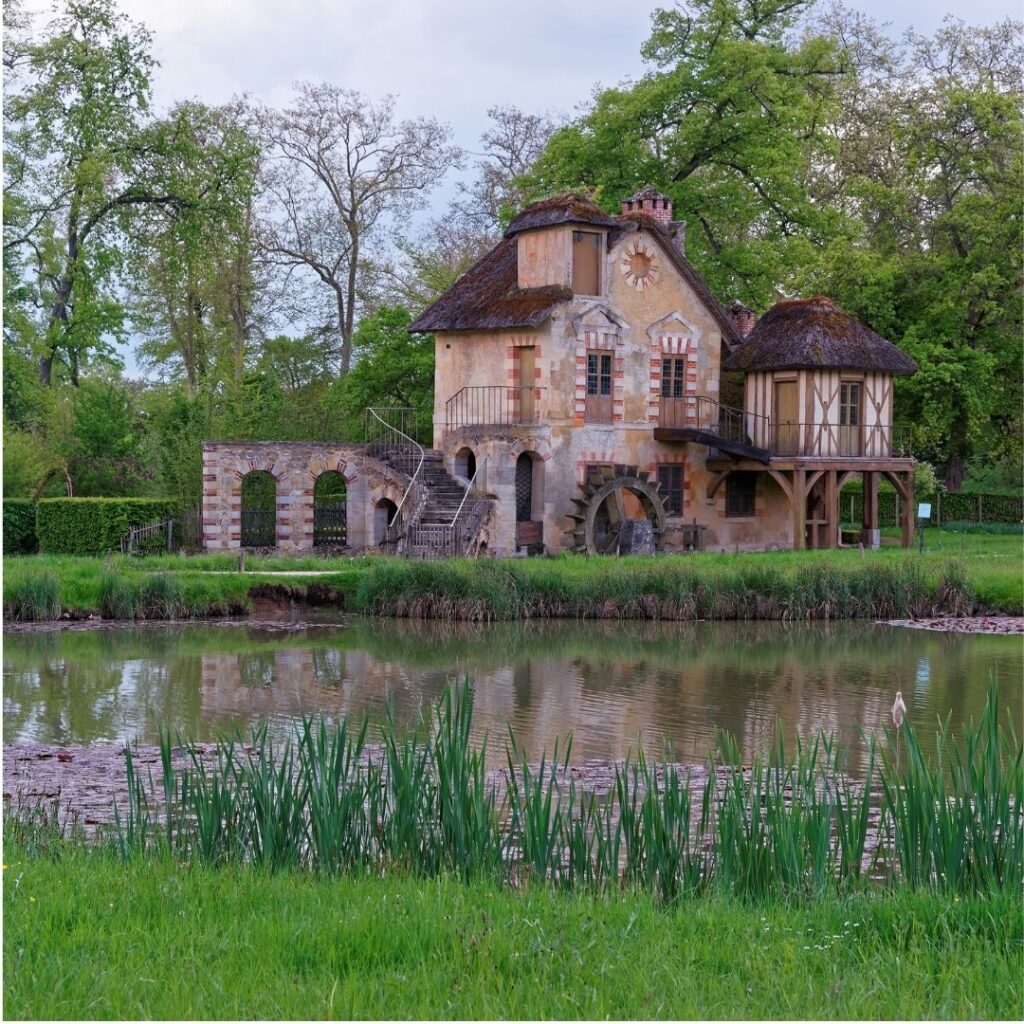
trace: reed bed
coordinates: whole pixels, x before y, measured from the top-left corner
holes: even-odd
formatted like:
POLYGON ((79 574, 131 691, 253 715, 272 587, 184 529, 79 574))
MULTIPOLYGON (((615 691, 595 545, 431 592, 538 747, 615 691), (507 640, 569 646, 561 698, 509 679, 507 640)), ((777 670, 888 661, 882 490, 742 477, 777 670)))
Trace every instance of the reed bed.
POLYGON ((473 693, 468 684, 445 691, 424 734, 401 737, 390 719, 371 749, 366 718, 330 728, 322 721, 307 721, 283 744, 259 729, 246 743, 236 736, 217 743, 212 756, 163 736, 161 796, 141 779, 127 750, 128 805, 116 818, 109 840, 123 859, 164 851, 178 860, 208 864, 251 863, 272 871, 295 868, 333 875, 401 869, 405 873, 487 878, 516 887, 531 879, 565 889, 599 892, 628 887, 642 889, 669 903, 684 895, 722 891, 745 898, 844 892, 872 886, 935 889, 953 894, 1019 892, 1024 881, 1024 768, 1022 746, 1010 722, 1002 723, 994 687, 979 721, 955 735, 948 720, 939 726, 936 758, 926 758, 909 723, 877 744, 870 738, 867 776, 854 783, 845 768, 846 752, 823 733, 787 752, 780 740, 750 766, 741 765, 734 741, 724 735, 710 764, 687 769, 666 757, 651 761, 641 754, 615 766, 608 792, 587 792, 571 774, 571 741, 532 765, 510 733, 505 771, 486 772, 486 747, 471 744, 473 693))
POLYGON ((911 617, 936 614, 969 614, 977 604, 963 567, 952 561, 931 578, 920 563, 909 560, 835 564, 824 559, 801 563, 730 560, 714 568, 689 564, 685 559, 650 559, 604 560, 599 574, 587 559, 566 557, 552 560, 494 561, 449 560, 436 562, 387 560, 371 567, 360 577, 352 607, 365 614, 429 619, 483 621, 529 618, 604 618, 664 620, 737 619, 810 620, 911 617))

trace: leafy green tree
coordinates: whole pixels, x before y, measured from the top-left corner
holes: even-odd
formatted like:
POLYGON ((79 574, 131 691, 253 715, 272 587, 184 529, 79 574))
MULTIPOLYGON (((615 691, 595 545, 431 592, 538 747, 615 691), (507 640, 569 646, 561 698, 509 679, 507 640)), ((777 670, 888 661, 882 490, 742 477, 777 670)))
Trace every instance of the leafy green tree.
POLYGON ((617 203, 647 183, 654 184, 673 198, 676 217, 688 221, 687 250, 718 293, 763 306, 787 277, 794 240, 829 238, 837 220, 808 197, 804 180, 831 143, 824 128, 837 103, 837 81, 846 73, 836 44, 820 34, 797 39, 792 30, 813 0, 689 0, 674 9, 654 12, 652 33, 642 50, 652 69, 637 83, 601 91, 585 115, 555 133, 529 175, 536 195, 579 186, 590 189, 605 208, 617 212, 617 203))
POLYGON ((161 187, 166 193, 189 197, 187 204, 152 205, 137 216, 134 239, 136 288, 140 293, 138 325, 148 336, 138 351, 152 365, 181 371, 192 394, 218 370, 237 383, 244 371, 253 286, 253 247, 248 223, 255 191, 258 145, 246 122, 244 108, 236 104, 218 110, 193 101, 178 104, 151 130, 163 140, 164 157, 160 163, 161 187))
POLYGON ((416 410, 416 426, 419 439, 426 440, 430 438, 433 414, 434 335, 410 335, 407 329, 412 320, 408 311, 400 306, 382 306, 375 314, 363 318, 359 323, 354 336, 355 365, 341 383, 342 393, 341 405, 346 414, 349 436, 358 436, 365 410, 371 406, 407 407, 416 410))
POLYGON ((865 17, 841 10, 831 12, 825 28, 839 39, 858 73, 846 83, 840 121, 832 128, 840 142, 832 166, 811 184, 821 202, 842 202, 852 229, 833 240, 823 252, 808 252, 795 279, 803 291, 827 291, 847 309, 905 348, 918 361, 919 372, 897 384, 898 417, 914 423, 919 453, 945 467, 945 485, 957 491, 970 460, 998 461, 1019 481, 1021 461, 1021 261, 1020 197, 1024 183, 1024 136, 1019 69, 1024 59, 1020 23, 1004 22, 988 28, 972 28, 950 18, 931 38, 912 34, 896 44, 865 17))
POLYGON ((145 493, 155 475, 145 459, 145 438, 129 390, 119 381, 96 378, 82 379, 74 397, 73 446, 68 471, 74 484, 74 494, 81 496, 132 496, 145 493))
POLYGON ((178 198, 152 190, 149 184, 153 162, 160 153, 144 132, 153 63, 148 32, 117 13, 112 0, 70 0, 42 40, 27 46, 26 81, 6 100, 7 152, 12 161, 5 183, 6 201, 15 203, 18 223, 8 226, 4 249, 29 254, 36 305, 46 311, 40 323, 40 380, 49 385, 55 358, 65 359, 71 381, 77 383, 80 365, 90 352, 110 352, 108 338, 124 331, 124 312, 112 289, 121 261, 118 237, 126 212, 143 204, 170 204, 178 198))

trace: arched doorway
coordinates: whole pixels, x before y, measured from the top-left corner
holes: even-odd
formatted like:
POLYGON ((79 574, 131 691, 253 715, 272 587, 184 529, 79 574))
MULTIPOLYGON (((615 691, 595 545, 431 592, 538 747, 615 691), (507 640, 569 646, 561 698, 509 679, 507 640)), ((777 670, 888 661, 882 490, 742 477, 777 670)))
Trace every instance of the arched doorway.
POLYGON ((347 495, 345 479, 340 472, 331 470, 321 473, 316 479, 314 485, 313 524, 313 546, 345 546, 347 542, 347 495))
POLYGON ((376 503, 374 510, 374 534, 375 544, 379 546, 386 541, 388 528, 393 522, 398 510, 397 504, 389 499, 383 498, 376 503))
POLYGON ((241 547, 276 547, 276 481, 272 474, 263 470, 254 470, 243 476, 241 483, 241 547))
POLYGON ((470 481, 476 474, 476 461, 475 454, 471 448, 464 447, 457 451, 454 457, 453 469, 456 476, 461 476, 470 481))
POLYGON ((536 452, 524 452, 517 458, 515 480, 516 527, 516 546, 537 550, 543 548, 543 460, 536 452))

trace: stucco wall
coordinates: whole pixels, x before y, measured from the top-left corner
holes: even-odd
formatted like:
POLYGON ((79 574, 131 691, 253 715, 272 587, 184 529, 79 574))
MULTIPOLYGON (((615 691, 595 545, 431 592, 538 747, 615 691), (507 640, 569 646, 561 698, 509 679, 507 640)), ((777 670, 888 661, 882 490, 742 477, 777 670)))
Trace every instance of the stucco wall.
MULTIPOLYGON (((748 550, 791 545, 791 516, 784 493, 766 473, 759 475, 755 516, 745 520, 725 516, 725 485, 709 501, 707 488, 718 476, 706 468, 707 448, 697 444, 655 442, 663 355, 686 357, 686 396, 718 398, 722 345, 720 327, 648 232, 626 232, 605 256, 602 271, 609 290, 606 299, 578 298, 559 307, 543 332, 524 337, 523 332, 437 335, 438 390, 435 408, 435 445, 443 448, 451 471, 456 450, 469 446, 477 457, 479 487, 497 500, 487 545, 492 552, 509 553, 515 549, 515 463, 522 451, 536 452, 543 484, 544 541, 553 552, 570 545, 568 515, 583 484, 587 463, 632 464, 656 477, 658 464, 684 465, 683 514, 670 518, 669 548, 680 541, 670 528, 695 521, 706 526, 705 541, 712 550, 748 550), (515 347, 525 342, 538 345, 536 385, 545 390, 538 426, 505 427, 498 431, 470 426, 445 438, 443 401, 462 386, 515 380, 515 347), (586 352, 591 347, 613 355, 613 421, 607 424, 586 422, 586 352), (623 273, 624 261, 638 243, 655 253, 655 281, 639 291, 623 273)), ((536 236, 555 235, 552 229, 536 236)))

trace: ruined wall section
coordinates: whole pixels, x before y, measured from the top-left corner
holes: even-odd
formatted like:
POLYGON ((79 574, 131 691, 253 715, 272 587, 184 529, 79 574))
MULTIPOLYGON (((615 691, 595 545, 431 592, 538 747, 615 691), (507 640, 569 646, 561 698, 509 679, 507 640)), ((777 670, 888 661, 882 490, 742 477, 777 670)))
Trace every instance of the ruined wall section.
POLYGON ((315 480, 324 471, 339 471, 346 481, 347 535, 349 550, 360 551, 375 547, 373 508, 383 497, 400 504, 407 484, 402 475, 365 454, 365 445, 303 442, 243 442, 204 442, 202 451, 203 473, 202 521, 204 549, 211 551, 241 549, 242 534, 242 478, 254 469, 269 472, 276 484, 276 547, 283 553, 307 552, 313 549, 313 512, 315 480))

